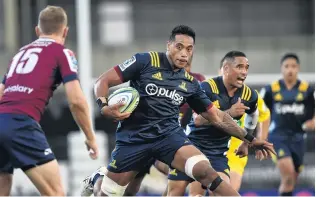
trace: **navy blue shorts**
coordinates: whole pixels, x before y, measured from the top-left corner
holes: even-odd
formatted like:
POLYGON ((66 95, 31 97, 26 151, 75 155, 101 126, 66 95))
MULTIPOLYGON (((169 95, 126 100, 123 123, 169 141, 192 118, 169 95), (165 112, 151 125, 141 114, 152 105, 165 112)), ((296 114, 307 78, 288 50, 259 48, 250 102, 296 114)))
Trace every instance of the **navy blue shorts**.
POLYGON ((111 157, 111 161, 108 166, 108 170, 115 173, 119 173, 131 171, 135 171, 140 172, 144 171, 144 168, 148 168, 148 163, 155 159, 159 160, 165 163, 170 166, 175 154, 177 150, 183 146, 187 145, 191 145, 191 143, 188 139, 184 132, 181 130, 171 135, 163 137, 158 139, 154 142, 138 144, 134 143, 116 143, 116 146, 112 153, 111 157))
POLYGON ((290 138, 274 135, 270 135, 269 138, 269 142, 273 143, 275 150, 277 154, 277 159, 281 159, 287 157, 291 157, 293 161, 296 173, 297 172, 301 172, 303 167, 303 161, 305 150, 305 140, 302 138, 304 137, 300 138, 294 139, 296 138, 290 138))
POLYGON ((138 171, 140 172, 136 175, 135 179, 136 178, 144 177, 146 174, 150 174, 150 170, 153 165, 154 165, 156 160, 154 158, 150 160, 149 160, 147 164, 145 165, 141 171, 138 171))
POLYGON ((55 157, 46 139, 45 135, 40 126, 37 122, 28 116, 24 115, 14 114, 0 114, 0 172, 4 172, 13 173, 13 168, 20 168, 24 171, 36 166, 46 163, 55 159, 55 157))
MULTIPOLYGON (((207 157, 209 160, 213 168, 216 172, 220 172, 225 173, 229 178, 229 170, 228 161, 227 157, 223 155, 217 156, 212 156, 208 155, 207 157)), ((195 180, 193 179, 185 174, 185 173, 175 169, 171 168, 168 175, 168 179, 170 180, 181 181, 185 181, 192 182, 195 180)))

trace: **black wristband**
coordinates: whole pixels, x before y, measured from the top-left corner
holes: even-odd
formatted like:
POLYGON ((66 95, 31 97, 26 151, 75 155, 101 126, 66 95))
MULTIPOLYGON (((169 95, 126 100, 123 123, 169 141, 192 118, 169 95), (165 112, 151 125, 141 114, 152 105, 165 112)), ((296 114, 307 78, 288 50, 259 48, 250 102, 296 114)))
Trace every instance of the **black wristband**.
POLYGON ((96 101, 96 102, 101 110, 103 107, 108 105, 108 101, 107 103, 108 99, 105 97, 99 97, 96 101))
POLYGON ((252 135, 248 133, 243 137, 248 141, 251 142, 253 141, 255 137, 252 135))

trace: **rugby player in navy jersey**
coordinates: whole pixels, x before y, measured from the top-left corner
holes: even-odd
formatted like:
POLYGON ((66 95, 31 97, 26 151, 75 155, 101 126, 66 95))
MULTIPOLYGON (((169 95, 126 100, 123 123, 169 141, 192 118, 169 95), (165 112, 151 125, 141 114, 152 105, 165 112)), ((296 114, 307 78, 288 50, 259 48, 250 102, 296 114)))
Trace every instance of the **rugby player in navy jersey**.
MULTIPOLYGON (((206 80, 201 83, 202 88, 213 103, 218 108, 229 113, 234 120, 240 121, 241 117, 246 113, 245 129, 249 132, 253 132, 257 124, 258 117, 257 102, 258 96, 255 90, 247 86, 244 82, 248 74, 249 64, 246 55, 240 51, 229 51, 223 58, 221 62, 225 75, 216 77, 206 80), (236 105, 240 105, 240 110, 236 110, 234 109, 236 105)), ((219 131, 217 127, 211 125, 201 116, 194 115, 194 117, 188 125, 187 132, 189 140, 204 154, 206 155, 213 167, 224 181, 230 184, 229 175, 229 170, 227 154, 229 147, 231 136, 219 131)), ((202 189, 201 184, 195 181, 184 173, 174 169, 170 171, 168 178, 168 196, 181 196, 185 194, 186 187, 191 183, 190 188, 190 196, 205 195, 205 190, 202 189)), ((240 148, 240 154, 247 154, 247 144, 243 144, 240 148)))
POLYGON ((128 184, 151 158, 159 160, 197 180, 217 195, 238 196, 239 194, 223 181, 211 166, 207 158, 196 148, 190 143, 178 121, 179 109, 182 104, 187 102, 194 111, 200 114, 221 130, 239 138, 247 142, 256 149, 263 149, 270 153, 274 152, 273 145, 265 141, 258 140, 237 125, 228 114, 217 109, 202 90, 197 80, 183 69, 194 52, 195 32, 188 26, 179 25, 173 29, 167 47, 167 53, 158 52, 138 53, 131 58, 102 74, 95 84, 95 94, 103 115, 120 121, 116 135, 116 147, 112 154, 112 158, 106 173, 101 182, 100 189, 96 194, 110 196, 123 195, 128 184), (130 80, 130 86, 136 89, 140 95, 140 103, 133 113, 119 113, 119 105, 107 106, 108 88, 120 84, 130 80))
MULTIPOLYGON (((158 171, 162 173, 167 176, 169 171, 169 166, 164 163, 158 160, 151 159, 143 168, 128 185, 125 191, 123 196, 134 196, 138 193, 141 186, 143 180, 146 175, 150 173, 150 168, 154 165, 158 171)), ((97 179, 102 179, 106 171, 106 169, 102 167, 93 172, 90 176, 89 176, 84 179, 83 182, 81 192, 81 196, 90 196, 93 190, 95 183, 99 180, 97 179)), ((192 116, 192 110, 188 105, 186 102, 180 109, 179 120, 181 126, 185 128, 192 116)), ((189 72, 191 71, 192 59, 193 55, 189 60, 185 69, 190 74, 196 79, 200 82, 201 82, 206 79, 205 78, 202 74, 189 72)), ((165 189, 164 196, 168 193, 165 189)))
POLYGON ((62 83, 64 84, 66 93, 71 111, 75 120, 86 136, 85 144, 90 151, 91 158, 95 159, 98 155, 98 151, 90 117, 87 102, 79 83, 77 75, 77 61, 73 52, 63 46, 68 32, 67 21, 67 16, 64 10, 60 7, 48 6, 40 12, 36 33, 39 38, 33 42, 21 48, 13 58, 9 65, 8 70, 0 86, 0 196, 9 195, 12 183, 12 175, 15 168, 19 168, 23 170, 39 191, 41 195, 48 196, 61 196, 65 195, 62 183, 58 164, 53 153, 39 124, 40 119, 49 100, 52 96, 55 89, 62 83))
POLYGON ((314 131, 315 127, 315 99, 314 97, 315 87, 311 85, 307 82, 298 78, 300 63, 298 56, 296 54, 288 53, 283 56, 281 60, 281 69, 283 78, 273 82, 262 89, 261 94, 267 106, 271 112, 271 122, 269 130, 269 140, 274 143, 277 154, 277 167, 279 168, 281 176, 281 183, 279 187, 279 194, 282 196, 292 196, 298 176, 302 169, 303 165, 303 160, 305 149, 305 143, 306 131, 314 131))

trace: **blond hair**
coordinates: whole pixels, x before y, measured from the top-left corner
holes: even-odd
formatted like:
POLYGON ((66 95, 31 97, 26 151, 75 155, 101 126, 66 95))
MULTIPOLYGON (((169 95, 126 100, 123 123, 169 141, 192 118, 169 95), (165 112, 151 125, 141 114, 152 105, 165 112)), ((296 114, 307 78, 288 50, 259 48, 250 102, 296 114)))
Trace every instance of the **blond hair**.
POLYGON ((67 26, 67 15, 64 9, 58 6, 48 6, 40 12, 38 22, 38 26, 43 34, 50 35, 61 32, 63 27, 66 26, 67 26))

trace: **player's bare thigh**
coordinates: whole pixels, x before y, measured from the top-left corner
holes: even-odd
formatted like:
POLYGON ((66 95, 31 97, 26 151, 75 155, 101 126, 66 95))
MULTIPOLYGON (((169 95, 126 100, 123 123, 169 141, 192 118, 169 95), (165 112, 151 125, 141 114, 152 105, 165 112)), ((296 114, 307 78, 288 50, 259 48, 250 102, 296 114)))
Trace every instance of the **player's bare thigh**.
MULTIPOLYGON (((174 156, 174 159, 171 164, 172 166, 173 167, 180 171, 185 172, 185 164, 188 158, 198 155, 203 155, 203 153, 194 146, 192 145, 185 145, 187 146, 182 146, 182 147, 178 149, 174 156)), ((203 161, 201 162, 205 162, 207 161, 203 161)))
POLYGON ((230 171, 230 183, 233 188, 237 191, 239 191, 240 187, 241 187, 242 179, 242 175, 239 173, 234 171, 230 171))
POLYGON ((0 196, 9 196, 10 194, 11 189, 12 185, 12 174, 8 173, 2 173, 1 171, 0 176, 0 196))
POLYGON ((189 184, 189 182, 188 181, 168 180, 167 196, 184 196, 186 189, 189 184))
POLYGON ((297 174, 295 170, 294 164, 292 158, 290 157, 285 157, 283 158, 282 158, 277 161, 277 165, 280 172, 281 178, 281 184, 279 188, 279 189, 282 193, 284 191, 289 191, 293 190, 296 182, 297 174))
MULTIPOLYGON (((189 187, 189 196, 205 196, 205 192, 206 192, 204 188, 203 190, 201 183, 197 182, 199 181, 195 181, 191 183, 189 187)), ((222 179, 228 183, 230 183, 230 180, 226 173, 221 172, 217 172, 222 179)), ((211 193, 211 191, 208 192, 211 193)))
POLYGON ((115 182, 119 185, 121 186, 125 186, 132 181, 137 174, 139 172, 132 171, 120 173, 116 173, 108 171, 107 172, 106 176, 115 182))
POLYGON ((52 160, 52 161, 37 166, 25 171, 25 173, 33 183, 39 191, 41 195, 48 196, 63 196, 65 195, 60 174, 59 166, 56 160, 52 160))

